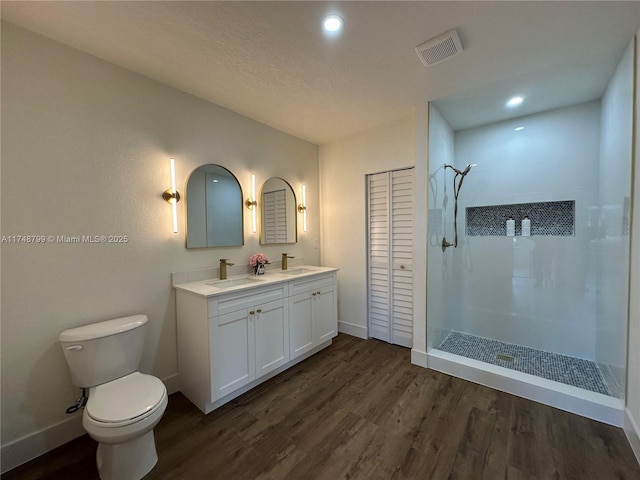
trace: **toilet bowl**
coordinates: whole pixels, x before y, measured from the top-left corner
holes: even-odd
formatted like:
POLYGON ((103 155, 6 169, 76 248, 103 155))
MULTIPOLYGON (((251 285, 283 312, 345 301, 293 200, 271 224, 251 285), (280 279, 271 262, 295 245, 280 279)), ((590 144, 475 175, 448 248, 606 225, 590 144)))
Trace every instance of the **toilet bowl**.
POLYGON ((96 462, 99 475, 102 480, 139 480, 152 470, 158 459, 156 451, 153 429, 159 422, 167 406, 168 398, 165 385, 158 378, 137 371, 142 352, 144 326, 148 320, 145 315, 136 315, 71 329, 61 333, 59 337, 66 359, 69 364, 73 383, 78 386, 89 389, 88 400, 84 409, 82 423, 88 434, 99 443, 96 455, 96 462))
POLYGON ((160 420, 166 408, 168 400, 166 388, 160 380, 152 376, 135 372, 126 376, 90 389, 89 398, 83 414, 83 426, 89 435, 99 443, 96 460, 100 478, 106 480, 143 478, 157 464, 157 458, 153 430, 160 420))

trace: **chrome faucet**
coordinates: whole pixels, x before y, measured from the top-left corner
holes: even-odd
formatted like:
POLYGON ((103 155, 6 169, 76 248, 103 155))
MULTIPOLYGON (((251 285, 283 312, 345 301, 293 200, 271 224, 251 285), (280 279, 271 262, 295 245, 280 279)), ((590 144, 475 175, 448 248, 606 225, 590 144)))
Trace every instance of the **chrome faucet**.
POLYGON ((287 270, 288 268, 288 259, 292 259, 296 257, 292 256, 290 256, 286 253, 282 253, 282 262, 281 269, 283 270, 287 270))
POLYGON ((220 259, 219 272, 219 279, 222 280, 227 279, 227 266, 233 266, 234 264, 228 262, 228 259, 220 259))

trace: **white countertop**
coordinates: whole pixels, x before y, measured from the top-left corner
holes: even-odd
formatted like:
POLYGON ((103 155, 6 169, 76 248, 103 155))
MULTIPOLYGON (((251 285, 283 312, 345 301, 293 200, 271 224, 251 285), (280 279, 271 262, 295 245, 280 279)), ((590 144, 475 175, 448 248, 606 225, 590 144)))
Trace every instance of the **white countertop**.
POLYGON ((262 275, 246 275, 230 276, 225 280, 221 280, 213 278, 191 282, 174 284, 174 288, 186 291, 208 297, 216 296, 249 289, 256 288, 278 283, 301 279, 324 273, 333 272, 337 271, 337 268, 305 265, 292 267, 286 271, 281 270, 269 271, 262 275))

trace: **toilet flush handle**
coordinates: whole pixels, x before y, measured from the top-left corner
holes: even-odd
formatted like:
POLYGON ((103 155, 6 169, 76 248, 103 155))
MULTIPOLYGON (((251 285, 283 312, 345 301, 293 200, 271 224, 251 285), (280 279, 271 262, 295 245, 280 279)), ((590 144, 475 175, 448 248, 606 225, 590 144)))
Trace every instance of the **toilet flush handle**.
POLYGON ((75 351, 79 351, 83 350, 84 347, 81 345, 72 345, 65 348, 68 350, 75 351))

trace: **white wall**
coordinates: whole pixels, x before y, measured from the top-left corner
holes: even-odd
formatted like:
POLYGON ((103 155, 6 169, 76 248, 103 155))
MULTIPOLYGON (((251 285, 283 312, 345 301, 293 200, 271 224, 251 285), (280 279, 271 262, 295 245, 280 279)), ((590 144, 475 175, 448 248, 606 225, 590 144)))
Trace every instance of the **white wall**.
POLYGON ((638 293, 640 289, 640 117, 638 111, 640 104, 640 52, 638 46, 639 30, 636 37, 635 54, 635 106, 634 110, 635 126, 635 140, 633 190, 631 248, 630 277, 630 291, 629 317, 628 346, 626 397, 626 415, 625 430, 638 460, 640 461, 640 297, 638 293))
POLYGON ((366 220, 365 175, 414 165, 415 137, 415 114, 391 124, 342 140, 320 146, 321 201, 323 208, 322 233, 322 265, 339 267, 339 298, 338 314, 340 331, 365 338, 367 337, 366 220))
POLYGON ((56 336, 64 329, 133 313, 146 313, 150 319, 141 370, 170 381, 177 374, 175 305, 170 272, 217 266, 220 257, 228 258, 237 265, 230 273, 242 273, 251 254, 263 251, 274 261, 284 250, 311 264, 319 264, 320 256, 312 241, 320 235, 318 147, 204 101, 4 22, 2 26, 2 235, 128 235, 126 244, 3 243, 2 248, 2 425, 3 469, 15 461, 23 444, 34 456, 79 432, 56 424, 67 419, 64 411, 80 394, 73 386, 56 336), (171 208, 160 196, 170 186, 169 159, 175 156, 179 190, 183 195, 188 175, 200 164, 217 163, 230 169, 238 177, 247 198, 251 173, 256 173, 258 188, 268 177, 279 176, 290 182, 299 197, 302 183, 307 184, 308 232, 300 231, 297 245, 261 247, 251 230, 249 210, 244 210, 245 243, 244 247, 186 250, 184 234, 185 202, 179 203, 180 234, 172 234, 171 208))
POLYGON ((602 111, 600 141, 599 197, 601 233, 599 239, 593 242, 598 250, 597 292, 596 303, 596 358, 609 384, 620 384, 623 392, 624 372, 626 365, 626 346, 628 293, 629 243, 628 220, 625 220, 624 205, 630 201, 631 177, 633 102, 633 40, 623 55, 602 99, 602 111))
MULTIPOLYGON (((466 177, 460 194, 458 224, 459 244, 457 249, 449 248, 445 254, 445 262, 451 262, 456 283, 448 292, 447 326, 455 330, 526 346, 583 358, 594 359, 595 324, 593 309, 595 290, 589 266, 593 261, 593 252, 589 245, 589 230, 586 223, 589 206, 598 205, 599 101, 583 104, 462 131, 455 132, 455 163, 460 170, 469 163, 477 164, 466 177), (515 244, 510 237, 482 236, 465 236, 465 207, 548 201, 576 200, 575 236, 549 236, 517 237, 515 244), (525 126, 523 131, 514 131, 515 126, 525 126)), ((449 199, 448 208, 453 210, 452 173, 449 169, 446 176, 449 199)), ((453 233, 449 230, 446 237, 451 241, 453 233)))

